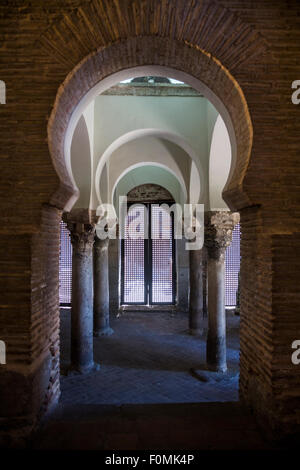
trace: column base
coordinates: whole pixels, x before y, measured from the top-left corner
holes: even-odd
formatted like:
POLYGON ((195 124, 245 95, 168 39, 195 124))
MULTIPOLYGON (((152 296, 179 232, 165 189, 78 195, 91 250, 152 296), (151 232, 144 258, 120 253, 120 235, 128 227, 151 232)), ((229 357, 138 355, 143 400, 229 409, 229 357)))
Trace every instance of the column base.
POLYGON ((94 337, 110 336, 111 335, 115 332, 114 331, 113 329, 109 327, 105 327, 98 330, 94 331, 93 336, 94 334, 94 337))
POLYGON ((191 368, 190 371, 189 371, 193 377, 198 379, 199 381, 208 383, 209 382, 213 383, 214 382, 218 382, 221 380, 226 380, 236 378, 239 374, 228 370, 224 371, 218 371, 210 370, 207 366, 204 368, 199 369, 191 368), (228 372, 225 376, 224 372, 228 372))
POLYGON ((207 369, 212 371, 219 372, 227 372, 226 347, 226 336, 212 336, 209 330, 208 333, 207 338, 206 353, 207 369))
POLYGON ((67 371, 66 375, 70 376, 71 375, 82 375, 91 373, 96 372, 100 370, 100 364, 94 362, 91 365, 83 367, 70 366, 67 371))
POLYGON ((225 373, 227 372, 227 365, 221 365, 209 364, 208 362, 207 366, 207 370, 214 372, 225 373))

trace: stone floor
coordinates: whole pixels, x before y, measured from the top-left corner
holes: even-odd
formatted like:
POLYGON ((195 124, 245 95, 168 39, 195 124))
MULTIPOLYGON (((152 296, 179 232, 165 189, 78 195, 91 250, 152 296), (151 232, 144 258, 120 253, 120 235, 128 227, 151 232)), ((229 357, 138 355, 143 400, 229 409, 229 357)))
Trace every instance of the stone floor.
MULTIPOLYGON (((94 357, 101 365, 101 371, 84 376, 62 376, 61 381, 62 394, 60 403, 45 421, 32 443, 33 449, 54 450, 196 450, 269 450, 273 448, 259 431, 252 415, 238 403, 238 334, 239 318, 232 315, 228 315, 228 358, 229 372, 222 375, 205 372, 205 340, 187 335, 187 316, 182 314, 158 313, 137 313, 126 313, 111 321, 115 332, 111 337, 94 339, 94 357)), ((62 346, 62 370, 68 365, 70 349, 69 327, 70 312, 63 311, 61 324, 62 346)))
MULTIPOLYGON (((221 402, 238 400, 238 354, 239 342, 238 337, 239 317, 228 315, 227 346, 228 344, 228 374, 217 374, 205 371, 205 335, 201 338, 191 337, 187 332, 187 315, 180 313, 158 312, 126 312, 121 317, 112 319, 113 336, 94 339, 94 358, 101 366, 100 370, 85 376, 61 376, 61 404, 112 404, 116 405, 135 404, 221 402), (197 369, 195 373, 190 369, 197 369)), ((70 310, 63 310, 61 317, 61 334, 62 370, 66 369, 70 359, 70 310)))

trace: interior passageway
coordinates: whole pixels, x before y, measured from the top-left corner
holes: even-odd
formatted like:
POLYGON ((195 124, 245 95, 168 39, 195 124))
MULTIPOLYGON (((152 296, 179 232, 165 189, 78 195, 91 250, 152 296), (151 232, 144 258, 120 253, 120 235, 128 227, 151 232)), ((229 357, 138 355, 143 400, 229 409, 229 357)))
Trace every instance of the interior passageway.
MULTIPOLYGON (((119 317, 112 318, 111 325, 114 331, 113 335, 94 339, 94 360, 101 365, 99 371, 84 375, 74 375, 62 376, 61 383, 62 394, 60 402, 64 405, 77 404, 139 404, 221 402, 238 401, 239 318, 229 310, 227 314, 227 348, 228 370, 226 374, 206 371, 205 360, 206 334, 199 338, 188 334, 186 315, 179 312, 125 312, 119 317)), ((67 368, 70 358, 70 309, 61 309, 62 371, 67 368)))

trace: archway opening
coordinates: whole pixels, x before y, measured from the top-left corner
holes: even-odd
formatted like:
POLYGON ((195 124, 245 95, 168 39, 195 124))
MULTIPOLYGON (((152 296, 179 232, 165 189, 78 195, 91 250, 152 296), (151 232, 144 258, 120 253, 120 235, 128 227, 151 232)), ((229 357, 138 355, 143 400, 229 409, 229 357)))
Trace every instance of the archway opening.
MULTIPOLYGON (((222 158, 227 160, 223 184, 214 182, 213 164, 210 158, 218 136, 216 131, 219 114, 212 104, 200 93, 187 84, 176 81, 176 87, 168 77, 162 83, 162 77, 140 77, 120 82, 96 97, 88 106, 77 122, 72 139, 71 149, 78 136, 79 123, 85 119, 89 137, 91 180, 89 206, 82 207, 81 187, 85 182, 84 172, 74 168, 74 159, 71 151, 69 174, 79 194, 75 207, 69 213, 82 222, 94 212, 100 203, 112 203, 117 209, 119 196, 127 196, 138 183, 154 185, 159 182, 173 194, 172 203, 176 201, 181 206, 189 202, 205 204, 207 211, 226 211, 228 207, 222 197, 222 191, 229 174, 234 171, 232 163, 232 150, 222 158), (222 201, 223 207, 211 207, 210 201, 215 199, 222 201), (131 119, 125 119, 127 109, 131 109, 131 119), (114 116, 118 116, 118 122, 114 121, 114 116), (213 191, 219 192, 216 196, 213 191)), ((197 366, 190 349, 190 367, 179 357, 175 358, 168 348, 159 348, 161 356, 168 355, 171 362, 160 366, 180 374, 185 370, 191 378, 191 401, 232 401, 237 399, 238 357, 237 338, 232 339, 234 344, 230 353, 230 370, 223 382, 232 385, 222 397, 218 386, 208 400, 202 386, 200 394, 198 378, 207 371, 205 360, 205 336, 207 328, 206 275, 204 267, 203 272, 203 320, 202 363, 199 357, 197 366), (192 375, 191 370, 199 372, 192 375)), ((172 280, 179 279, 181 294, 180 308, 175 290, 172 286, 172 302, 168 302, 168 309, 163 312, 160 304, 160 316, 156 316, 157 328, 161 328, 168 315, 174 320, 174 337, 179 345, 183 337, 187 344, 181 344, 180 350, 196 346, 199 352, 201 338, 189 338, 187 329, 182 328, 187 321, 187 313, 189 301, 189 274, 190 266, 188 254, 177 248, 185 244, 176 244, 172 265, 176 265, 175 258, 181 260, 180 275, 174 270, 172 280), (171 305, 176 305, 181 314, 174 315, 174 309, 170 310, 171 305)), ((124 311, 124 269, 121 262, 124 257, 124 246, 111 240, 108 258, 109 272, 109 290, 112 295, 110 301, 110 313, 118 306, 118 315, 124 311)), ((105 357, 104 351, 112 351, 108 346, 116 343, 113 349, 118 359, 114 366, 124 365, 124 359, 118 355, 128 345, 122 344, 126 323, 120 331, 121 339, 116 332, 118 325, 114 324, 115 334, 110 337, 94 340, 94 345, 98 342, 99 350, 95 350, 95 358, 105 357)), ((152 402, 187 401, 180 393, 163 398, 164 393, 152 391, 152 402)), ((143 396, 137 397, 134 391, 132 396, 122 394, 120 386, 116 403, 125 403, 133 399, 140 403, 149 400, 143 396)), ((144 297, 153 308, 151 293, 147 292, 146 284, 152 288, 152 272, 143 286, 144 297)), ((105 394, 95 386, 94 392, 98 397, 99 403, 106 403, 105 394)), ((153 267, 148 258, 142 267, 143 273, 148 273, 153 267)), ((233 316, 230 320, 235 336, 238 329, 238 319, 233 316)), ((135 321, 142 312, 142 302, 136 302, 139 307, 131 320, 135 321)), ((151 366, 145 364, 146 373, 145 384, 151 374, 151 366)), ((141 340, 137 334, 130 342, 132 346, 141 340)), ((148 200, 152 220, 152 206, 157 205, 154 200, 148 200)), ((72 394, 63 393, 63 400, 67 402, 72 394)), ((132 347, 131 352, 135 358, 139 352, 132 347)), ((67 377, 63 382, 63 391, 69 381, 67 377)), ((139 319, 142 329, 145 320, 143 316, 139 319)), ((152 331, 143 334, 150 334, 151 340, 155 342, 152 331)), ((95 400, 95 395, 89 394, 88 400, 95 400)), ((87 163, 81 160, 82 170, 87 163)), ((166 387, 170 385, 169 380, 164 380, 166 387)), ((167 332, 162 329, 160 339, 167 332)), ((85 379, 77 378, 79 384, 85 379)), ((160 363, 158 356, 154 362, 160 363)), ((150 351, 145 348, 147 357, 150 351)), ((227 132, 226 139, 231 141, 227 132)), ((123 317, 118 323, 125 322, 123 317)), ((99 371, 102 378, 106 375, 99 371)))

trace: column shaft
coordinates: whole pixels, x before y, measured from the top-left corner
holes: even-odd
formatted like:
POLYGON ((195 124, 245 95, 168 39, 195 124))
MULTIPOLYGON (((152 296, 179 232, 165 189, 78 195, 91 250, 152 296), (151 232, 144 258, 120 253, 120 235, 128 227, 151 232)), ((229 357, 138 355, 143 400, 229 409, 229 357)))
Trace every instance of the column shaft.
POLYGON ((84 374, 94 368, 93 353, 93 255, 92 251, 94 238, 94 229, 91 225, 87 225, 75 223, 72 224, 68 223, 68 227, 71 233, 71 239, 73 247, 72 264, 72 280, 71 323, 71 369, 84 374))
POLYGON ((225 372, 227 368, 226 357, 226 328, 225 305, 225 256, 221 255, 220 259, 208 258, 208 313, 208 325, 207 348, 207 361, 208 367, 214 370, 225 372))
POLYGON ((101 240, 96 236, 94 246, 94 336, 106 336, 112 334, 113 330, 110 328, 109 313, 109 277, 108 254, 109 238, 101 240))
POLYGON ((202 260, 202 250, 190 250, 189 256, 190 270, 190 286, 189 309, 189 330, 190 334, 195 335, 201 335, 203 332, 203 283, 202 260))
POLYGON ((225 300, 225 256, 226 248, 230 245, 234 226, 239 221, 239 214, 225 211, 206 213, 206 220, 205 243, 207 250, 207 265, 208 287, 208 317, 207 354, 207 366, 212 370, 222 372, 227 371, 226 352, 226 323, 225 300))
POLYGON ((207 297, 207 254, 205 246, 203 246, 202 253, 203 251, 202 258, 202 262, 203 282, 203 317, 206 318, 207 318, 208 314, 207 297))

